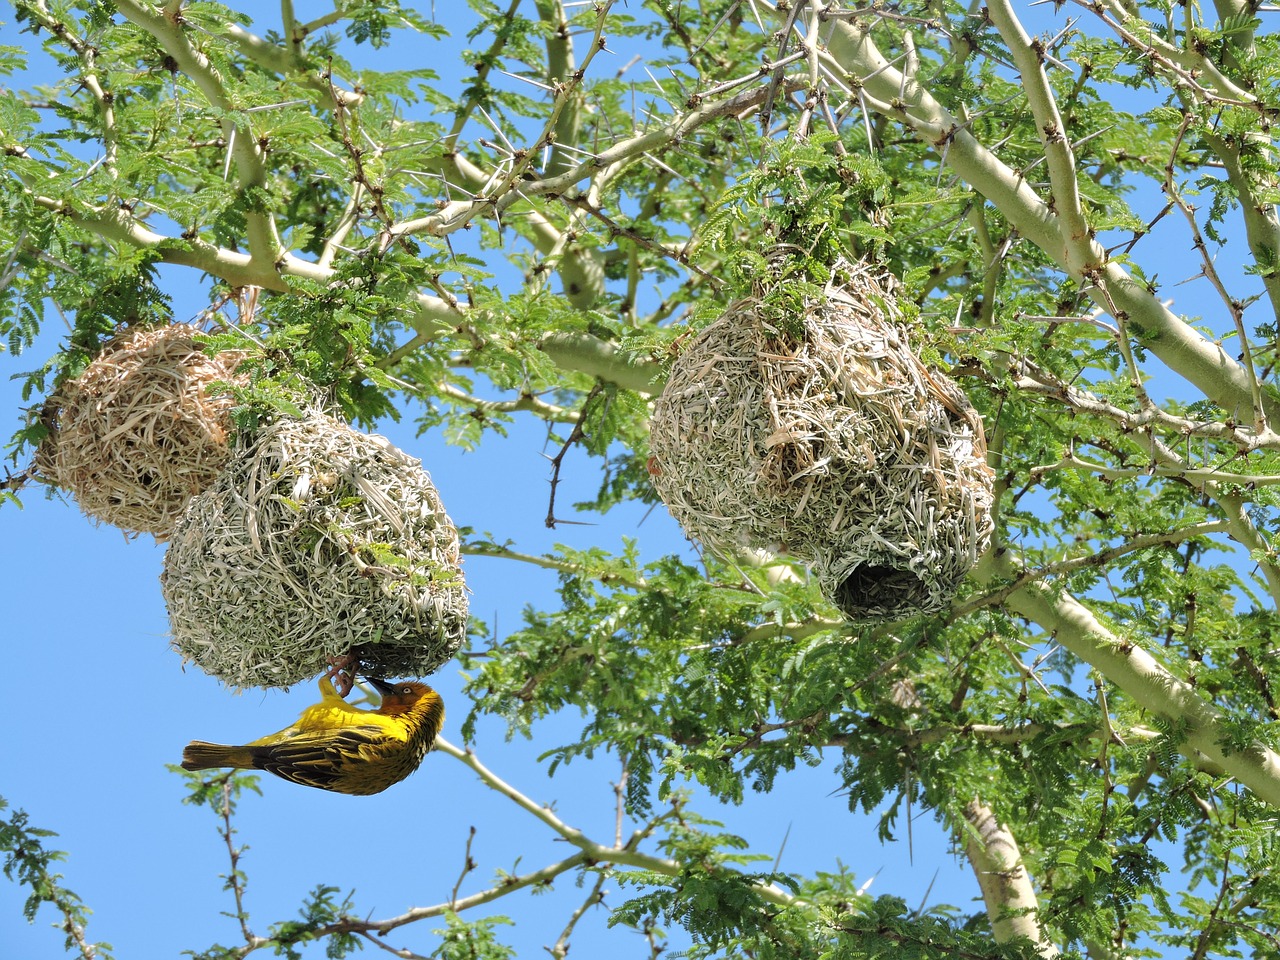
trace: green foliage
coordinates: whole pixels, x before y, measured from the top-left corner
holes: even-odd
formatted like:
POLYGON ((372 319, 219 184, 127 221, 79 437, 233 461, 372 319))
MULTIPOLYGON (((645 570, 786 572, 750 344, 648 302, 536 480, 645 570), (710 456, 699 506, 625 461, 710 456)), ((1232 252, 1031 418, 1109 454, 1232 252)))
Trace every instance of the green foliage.
POLYGON ((763 318, 778 323, 785 334, 794 337, 800 335, 794 324, 805 302, 820 297, 824 286, 833 279, 833 269, 839 259, 879 258, 889 238, 890 210, 887 174, 873 157, 833 153, 834 133, 817 133, 810 138, 760 143, 765 156, 757 169, 749 171, 726 191, 700 232, 702 241, 728 271, 726 296, 759 295, 763 318))
POLYGON ((367 42, 376 49, 387 44, 394 28, 410 27, 417 32, 439 38, 447 35, 443 27, 422 15, 415 9, 396 0, 349 0, 342 5, 343 18, 349 21, 345 28, 346 35, 358 44, 367 42))
MULTIPOLYGON (((840 936, 831 952, 825 955, 833 960, 879 960, 883 958, 923 958, 949 957, 964 960, 1033 960, 1041 956, 1034 944, 1023 940, 1000 944, 993 943, 984 935, 965 929, 945 916, 920 916, 909 911, 904 901, 899 897, 885 896, 874 900, 864 912, 853 914, 839 923, 840 936)), ((1077 952, 1062 953, 1063 958, 1081 957, 1077 952)))
MULTIPOLYGON (((44 840, 58 836, 55 832, 31 825, 26 811, 14 810, 0 822, 0 852, 4 854, 3 871, 7 879, 31 890, 22 907, 23 917, 30 923, 34 922, 42 905, 49 904, 62 916, 56 925, 66 933, 64 949, 87 957, 95 955, 110 960, 112 947, 105 943, 90 944, 83 938, 90 911, 74 892, 61 885, 62 875, 53 871, 54 865, 66 859, 65 852, 45 848, 44 840)), ((9 807, 9 803, 0 797, 0 813, 9 807)))
POLYGON ((301 920, 284 921, 271 925, 269 936, 274 942, 275 952, 292 960, 301 960, 303 955, 299 947, 320 938, 326 938, 325 956, 333 960, 338 960, 355 950, 363 949, 363 942, 350 932, 339 930, 335 932, 327 929, 350 915, 353 904, 351 892, 338 903, 336 896, 340 891, 337 887, 319 885, 310 894, 299 911, 301 920))
MULTIPOLYGON (((780 878, 769 874, 742 874, 708 869, 706 865, 699 863, 690 867, 662 887, 627 902, 614 911, 609 925, 623 924, 641 928, 648 917, 660 918, 663 923, 677 923, 689 932, 695 943, 694 955, 720 950, 744 939, 768 942, 769 937, 758 935, 762 927, 767 930, 772 924, 774 911, 762 897, 758 885, 771 883, 780 878)), ((795 886, 789 878, 781 878, 789 886, 795 886)))
MULTIPOLYGON (((503 533, 468 534, 468 550, 557 571, 556 598, 531 598, 517 631, 477 621, 467 669, 467 740, 492 716, 535 743, 549 772, 607 754, 623 764, 622 809, 639 823, 635 845, 586 867, 635 889, 611 920, 643 933, 656 956, 680 926, 698 958, 1031 957, 1027 943, 997 943, 986 916, 870 898, 843 868, 807 877, 745 872, 760 856, 693 810, 689 793, 746 804, 803 766, 821 767, 848 809, 877 815, 881 840, 901 840, 921 814, 963 837, 965 805, 978 796, 1018 840, 1047 938, 1070 955, 1143 956, 1146 942, 1186 956, 1274 956, 1280 899, 1272 812, 1239 775, 1273 776, 1262 751, 1279 747, 1280 452, 1270 428, 1280 417, 1276 219, 1280 38, 1249 10, 1104 1, 1067 22, 1044 5, 1007 4, 1024 23, 1046 80, 1014 66, 1022 41, 997 26, 1000 10, 913 1, 814 14, 819 5, 703 2, 470 4, 436 18, 404 0, 340 0, 301 34, 270 13, 186 2, 174 38, 94 0, 13 4, 26 48, 0 47, 0 75, 17 76, 38 45, 55 71, 40 88, 0 91, 0 350, 29 355, 65 317, 66 338, 24 366, 14 463, 44 437, 41 403, 123 326, 172 321, 175 290, 199 275, 210 348, 249 351, 234 420, 240 431, 317 402, 366 427, 397 415, 468 450, 535 423, 553 446, 573 442, 601 472, 584 512, 657 502, 647 473, 649 389, 691 335, 738 297, 756 296, 785 339, 796 307, 839 280, 839 260, 871 259, 897 275, 913 347, 961 386, 982 416, 998 493, 995 546, 943 615, 858 630, 844 624, 791 559, 655 556, 633 540, 528 555, 503 533), (404 35, 429 68, 371 70, 404 35), (559 337, 591 345, 568 360, 553 350, 559 337), (1083 236, 1061 233, 1077 201, 1083 236), (1193 719, 1192 697, 1213 705, 1214 717, 1193 719), (756 18, 797 13, 796 30, 756 18), (227 320, 228 301, 258 306, 227 320), (1063 130, 1043 121, 1050 96, 1063 130)), ((255 943, 292 958, 319 940, 335 958, 377 935, 336 887, 317 885, 298 913, 255 943)), ((5 826, 6 872, 78 924, 84 909, 49 870, 55 859, 20 813, 5 826)), ((233 856, 224 882, 246 931, 245 880, 230 821, 253 777, 190 778, 187 802, 213 811, 233 856)), ((507 919, 447 916, 434 956, 449 960, 514 956, 496 936, 507 919)), ((215 945, 199 957, 242 957, 248 947, 215 945)), ((394 566, 398 558, 372 542, 368 558, 394 566)))
POLYGON ((513 924, 509 918, 502 916, 492 916, 467 921, 450 910, 445 916, 446 926, 434 931, 441 939, 440 945, 432 955, 440 960, 508 960, 516 955, 515 951, 498 940, 495 928, 513 924))

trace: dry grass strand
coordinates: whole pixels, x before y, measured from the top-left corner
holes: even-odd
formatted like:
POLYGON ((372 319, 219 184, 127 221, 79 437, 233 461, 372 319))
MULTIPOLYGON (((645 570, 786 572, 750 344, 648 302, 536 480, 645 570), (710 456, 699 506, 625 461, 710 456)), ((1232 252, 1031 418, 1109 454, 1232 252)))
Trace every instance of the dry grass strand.
POLYGON ((790 335, 764 319, 760 298, 739 299, 697 336, 674 364, 651 421, 652 475, 656 489, 686 532, 720 555, 731 557, 749 548, 786 552, 810 563, 827 596, 853 621, 884 622, 941 610, 991 538, 992 483, 980 418, 958 386, 916 358, 898 324, 892 278, 865 264, 840 266, 840 283, 806 306, 800 320, 803 336, 790 335))
POLYGON ((466 639, 468 605, 457 532, 421 463, 380 437, 363 434, 322 413, 312 412, 303 419, 282 418, 270 424, 238 451, 215 485, 192 501, 174 531, 161 579, 176 650, 208 673, 235 687, 283 687, 325 671, 330 658, 356 653, 365 672, 378 676, 425 676, 449 660, 466 639))
POLYGON ((208 356, 196 339, 197 331, 185 323, 161 327, 127 329, 109 341, 79 377, 64 382, 46 403, 45 421, 51 432, 36 452, 36 469, 43 479, 72 493, 86 515, 134 534, 149 533, 165 541, 189 499, 213 483, 228 459, 229 413, 235 401, 226 393, 211 395, 208 389, 215 382, 233 382, 244 353, 234 350, 208 356))

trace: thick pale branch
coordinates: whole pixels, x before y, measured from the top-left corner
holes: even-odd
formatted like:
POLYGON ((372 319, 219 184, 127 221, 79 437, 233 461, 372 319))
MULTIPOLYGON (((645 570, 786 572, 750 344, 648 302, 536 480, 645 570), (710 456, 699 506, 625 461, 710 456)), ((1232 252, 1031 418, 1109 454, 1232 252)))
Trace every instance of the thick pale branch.
MULTIPOLYGON (((1233 748, 1220 711, 1141 648, 1108 629, 1089 609, 1070 595, 1033 583, 1011 593, 1004 602, 1008 610, 1041 626, 1073 654, 1092 665, 1143 708, 1162 717, 1183 732, 1180 751, 1197 764, 1204 757, 1273 806, 1280 807, 1280 756, 1263 744, 1256 741, 1241 748, 1233 748)), ((975 575, 986 582, 1017 579, 1022 571, 1006 551, 997 556, 990 553, 980 561, 975 575)))
POLYGON ((80 81, 93 97, 97 105, 102 126, 102 135, 104 151, 103 166, 114 178, 117 172, 118 136, 115 117, 114 100, 102 86, 97 65, 98 49, 73 33, 65 23, 57 19, 49 10, 44 0, 36 0, 29 6, 33 20, 58 37, 77 54, 81 63, 80 81))
POLYGON ((1252 53, 1254 44, 1254 29, 1249 19, 1256 13, 1260 4, 1259 0, 1214 0, 1214 5, 1220 21, 1233 20, 1238 24, 1225 34, 1228 42, 1246 53, 1252 53))
MULTIPOLYGON (((163 11, 135 0, 116 0, 119 13, 151 34, 199 89, 211 106, 230 114, 238 108, 228 95, 221 77, 206 55, 191 45, 177 17, 167 17, 163 11)), ((241 187, 265 189, 268 177, 256 136, 245 120, 237 124, 228 118, 221 123, 235 163, 241 187)), ((285 252, 272 216, 260 211, 251 211, 246 216, 249 247, 257 266, 264 270, 275 264, 285 252)))
POLYGON ((227 23, 223 29, 226 36, 236 44, 243 56, 259 66, 282 76, 293 76, 309 89, 321 95, 331 104, 349 108, 357 106, 364 101, 365 95, 345 90, 335 85, 331 79, 309 70, 287 49, 277 44, 271 43, 252 33, 235 23, 227 23))
MULTIPOLYGON (((1007 746, 1022 744, 1047 734, 1063 737, 1074 734, 1081 740, 1104 740, 1114 736, 1126 741, 1151 741, 1159 738, 1162 734, 1153 728, 1142 726, 1132 726, 1120 730, 1095 724, 1077 723, 1023 723, 1015 725, 983 724, 941 725, 915 729, 888 727, 881 724, 868 724, 868 728, 877 734, 893 735, 904 747, 931 745, 955 738, 968 739, 1007 746)), ((838 735, 823 741, 823 746, 848 747, 856 741, 856 736, 838 735)))
POLYGON ((1009 0, 988 0, 987 11, 1010 50, 1035 120, 1047 163, 1056 212, 1061 221, 1066 241, 1066 253, 1072 273, 1085 271, 1096 261, 1096 252, 1090 243, 1090 231, 1083 212, 1076 174, 1076 161, 1061 115, 1044 69, 1044 47, 1037 41, 1032 41, 1020 23, 1009 0))
POLYGON ((1077 4, 1093 12, 1117 34, 1131 48, 1142 51, 1158 66, 1168 71, 1177 83, 1194 92, 1199 99, 1252 108, 1261 110, 1263 106, 1256 96, 1238 86, 1213 62, 1193 49, 1172 44, 1162 38, 1140 17, 1131 16, 1125 8, 1123 0, 1074 0, 1077 4))
POLYGON ((1214 483, 1208 491, 1223 511, 1228 523, 1231 537, 1250 551, 1264 577, 1268 591, 1276 608, 1280 610, 1280 558, 1266 535, 1258 528, 1250 514, 1254 504, 1238 494, 1224 492, 1214 483))
POLYGON ((484 399, 470 395, 450 384, 444 382, 436 384, 435 389, 439 395, 464 406, 469 406, 479 415, 500 415, 518 412, 532 412, 540 419, 548 422, 575 423, 581 418, 577 411, 551 404, 532 394, 522 394, 517 399, 501 401, 484 399))
POLYGON ((826 631, 838 630, 847 626, 843 620, 829 620, 816 618, 805 622, 787 623, 768 622, 755 627, 742 634, 733 641, 735 645, 745 644, 762 641, 787 639, 792 641, 801 640, 826 631))
MULTIPOLYGON (((250 255, 218 247, 196 240, 187 240, 156 233, 121 209, 88 209, 78 210, 53 197, 34 195, 33 200, 37 205, 67 218, 79 226, 107 241, 127 244, 153 253, 163 262, 192 267, 219 278, 234 286, 259 286, 270 290, 283 292, 288 290, 287 277, 307 278, 322 283, 331 281, 336 274, 333 269, 285 253, 274 263, 266 264, 250 255)), ((456 328, 460 314, 442 299, 424 294, 415 296, 413 312, 406 321, 425 340, 456 328)))
POLYGON ((1104 568, 1123 556, 1157 546, 1169 547, 1196 538, 1230 531, 1230 522, 1225 521, 1210 521, 1160 532, 1134 535, 1121 544, 1037 568, 1024 570, 1010 583, 991 593, 978 596, 956 608, 953 614, 957 619, 978 609, 999 604, 1029 583, 1042 583, 1050 578, 1061 577, 1076 571, 1092 568, 1104 568))
MULTIPOLYGON (((561 0, 535 0, 540 19, 550 28, 546 38, 547 64, 547 82, 554 87, 570 83, 576 70, 572 38, 561 0)), ((544 168, 549 175, 561 174, 573 164, 566 150, 578 145, 582 112, 586 97, 579 88, 572 90, 554 126, 554 137, 550 147, 550 158, 544 168)))
POLYGON ((293 32, 295 42, 299 42, 307 36, 317 31, 340 22, 348 16, 343 9, 339 8, 322 15, 313 20, 298 26, 293 32))
MULTIPOLYGON (((1200 389, 1207 397, 1236 417, 1253 410, 1247 374, 1222 347, 1201 335, 1166 308, 1146 287, 1136 282, 1121 266, 1108 260, 1104 250, 1092 240, 1094 257, 1083 266, 1069 251, 1068 239, 1058 217, 1017 172, 1010 169, 970 133, 964 124, 917 84, 907 84, 903 75, 880 53, 863 24, 834 22, 830 49, 848 75, 847 83, 861 89, 864 100, 876 111, 907 126, 917 137, 935 147, 946 164, 997 207, 1022 234, 1086 287, 1099 305, 1124 312, 1131 330, 1144 336, 1143 345, 1200 389)), ((1268 397, 1267 413, 1272 422, 1280 413, 1280 406, 1268 397)))
POLYGON ((551 333, 537 345, 558 367, 591 375, 645 395, 652 395, 660 391, 665 372, 659 364, 626 356, 616 345, 586 333, 551 333))
POLYGON ((975 799, 965 807, 964 816, 969 828, 964 838, 965 852, 980 886, 995 940, 1003 944, 1017 938, 1025 938, 1036 944, 1041 957, 1050 958, 1058 956, 1058 950, 1045 936, 1039 922, 1037 897, 1023 864, 1020 850, 1012 833, 998 822, 993 811, 975 799))

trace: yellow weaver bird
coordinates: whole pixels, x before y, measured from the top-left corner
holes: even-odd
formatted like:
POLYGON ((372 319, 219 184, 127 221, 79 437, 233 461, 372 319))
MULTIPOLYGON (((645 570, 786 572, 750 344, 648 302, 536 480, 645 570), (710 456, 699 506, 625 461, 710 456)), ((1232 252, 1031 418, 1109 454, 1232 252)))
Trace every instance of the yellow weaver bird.
POLYGON ((415 771, 434 742, 444 719, 444 704, 434 689, 420 682, 389 683, 369 678, 383 698, 377 709, 367 710, 350 705, 339 696, 328 676, 320 680, 321 702, 307 708, 292 726, 244 745, 233 746, 194 741, 185 747, 181 766, 188 771, 224 767, 264 770, 299 784, 351 795, 375 795, 415 771))

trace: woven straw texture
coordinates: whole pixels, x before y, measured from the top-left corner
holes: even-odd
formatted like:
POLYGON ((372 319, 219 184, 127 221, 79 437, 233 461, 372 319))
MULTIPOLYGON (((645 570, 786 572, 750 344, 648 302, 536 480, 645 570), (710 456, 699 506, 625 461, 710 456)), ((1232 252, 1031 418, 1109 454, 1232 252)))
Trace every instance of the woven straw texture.
POLYGON ((36 470, 47 481, 71 492, 86 515, 133 533, 152 533, 158 541, 166 539, 189 499, 212 484, 231 455, 228 446, 229 413, 234 402, 228 394, 211 395, 208 389, 212 383, 235 381, 235 369, 245 355, 233 350, 210 356, 202 352, 195 329, 182 323, 164 327, 130 329, 110 340, 79 377, 62 384, 46 404, 44 420, 50 432, 36 453, 36 470))
POLYGON ((986 464, 981 419, 956 384, 917 359, 896 320, 891 278, 865 265, 845 266, 839 287, 832 286, 784 330, 762 318, 760 299, 741 299, 699 334, 675 363, 651 420, 651 472, 656 489, 687 534, 729 559, 749 548, 786 552, 810 563, 826 595, 854 622, 885 622, 943 609, 991 535, 992 474, 986 464))
POLYGON ((354 654, 364 672, 376 676, 425 676, 449 660, 466 639, 468 601, 460 564, 458 535, 421 463, 380 437, 362 434, 326 415, 312 412, 303 419, 282 418, 267 426, 236 454, 215 485, 193 500, 174 530, 161 577, 175 648, 208 673, 235 687, 291 685, 322 672, 333 658, 354 654))

